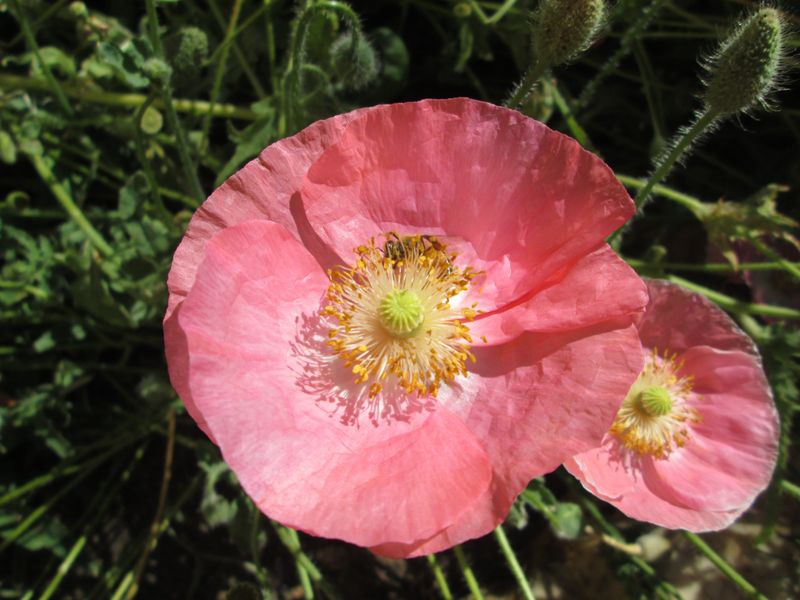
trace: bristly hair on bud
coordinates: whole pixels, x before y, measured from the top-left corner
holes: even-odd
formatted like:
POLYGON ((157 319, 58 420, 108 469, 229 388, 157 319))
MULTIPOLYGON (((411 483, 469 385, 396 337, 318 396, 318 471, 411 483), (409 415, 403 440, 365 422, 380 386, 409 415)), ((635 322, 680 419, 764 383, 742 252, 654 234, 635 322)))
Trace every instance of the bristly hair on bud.
POLYGON ((531 63, 522 80, 513 91, 506 104, 509 108, 519 108, 531 94, 537 82, 546 71, 553 67, 573 60, 590 46, 605 23, 607 11, 604 0, 541 0, 539 7, 531 18, 532 56, 531 63))
POLYGON ((538 9, 533 16, 532 33, 535 59, 544 64, 547 68, 571 61, 588 48, 595 39, 606 19, 606 6, 604 0, 542 0, 538 9))
POLYGON ((357 91, 368 87, 378 76, 380 65, 377 53, 365 35, 359 30, 353 30, 340 35, 330 46, 330 56, 333 70, 345 90, 357 91))
POLYGON ((758 106, 769 108, 768 94, 778 87, 782 63, 785 53, 785 27, 782 16, 777 9, 767 6, 762 7, 739 23, 734 30, 720 45, 717 51, 704 62, 709 75, 705 81, 707 87, 703 98, 708 111, 720 117, 724 117, 748 110, 758 106))

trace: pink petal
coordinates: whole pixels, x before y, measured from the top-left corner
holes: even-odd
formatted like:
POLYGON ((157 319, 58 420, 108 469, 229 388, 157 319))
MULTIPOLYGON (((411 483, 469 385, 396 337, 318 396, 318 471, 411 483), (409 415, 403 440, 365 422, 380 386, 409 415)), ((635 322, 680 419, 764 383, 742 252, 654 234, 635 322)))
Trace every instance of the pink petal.
POLYGON ((634 326, 615 329, 610 323, 574 332, 550 334, 524 334, 511 343, 500 346, 476 349, 477 361, 460 389, 449 388, 440 392, 440 401, 461 418, 487 452, 494 470, 491 486, 477 503, 452 525, 431 539, 415 546, 383 545, 372 550, 390 556, 416 556, 445 549, 453 545, 485 534, 502 522, 514 500, 533 478, 551 471, 569 457, 598 445, 613 421, 622 399, 642 367, 642 356, 634 326))
POLYGON ((355 394, 352 377, 324 352, 325 327, 319 326, 317 312, 328 282, 316 259, 281 226, 265 221, 248 221, 222 231, 206 245, 206 254, 178 317, 186 338, 189 355, 189 382, 195 406, 245 490, 266 514, 286 524, 320 536, 335 537, 369 547, 383 542, 408 543, 429 537, 458 519, 480 497, 491 481, 491 465, 484 450, 466 426, 448 410, 422 407, 381 424, 342 422, 329 408, 355 394))
POLYGON ((292 203, 292 199, 299 189, 309 167, 331 143, 338 139, 350 121, 371 109, 361 109, 314 123, 295 135, 276 142, 262 151, 257 159, 251 161, 217 188, 192 217, 184 237, 175 253, 168 278, 169 300, 165 321, 169 318, 176 305, 181 302, 193 285, 195 274, 204 256, 206 243, 222 229, 250 219, 267 219, 281 224, 301 240, 314 235, 307 229, 304 212, 299 202, 292 203))
POLYGON ((721 351, 706 347, 694 347, 682 356, 685 363, 683 371, 694 375, 694 391, 701 397, 693 403, 703 420, 691 430, 691 438, 685 447, 673 453, 668 460, 655 461, 653 468, 662 481, 662 490, 668 499, 688 507, 700 510, 733 510, 750 505, 756 496, 768 485, 777 458, 779 425, 770 390, 758 359, 754 356, 737 351, 721 351))
POLYGON ((700 511, 675 504, 663 498, 658 489, 650 489, 654 480, 641 470, 646 463, 645 471, 649 471, 653 462, 649 457, 632 466, 629 458, 612 454, 619 451, 619 446, 612 441, 602 449, 598 448, 578 455, 564 464, 568 471, 579 480, 588 491, 611 504, 631 518, 652 523, 663 527, 701 532, 721 529, 731 524, 748 506, 741 507, 732 511, 700 511))
POLYGON ((299 201, 292 202, 309 166, 333 140, 337 139, 348 123, 359 114, 370 109, 361 109, 347 114, 314 123, 294 136, 278 141, 262 151, 258 158, 250 162, 222 184, 194 214, 185 234, 175 253, 168 278, 169 300, 163 323, 166 354, 171 357, 168 367, 171 383, 200 428, 213 440, 203 419, 195 407, 188 385, 186 363, 188 359, 184 334, 178 325, 177 310, 194 283, 195 274, 204 257, 206 244, 212 237, 225 228, 250 219, 268 219, 283 225, 299 239, 303 239, 320 263, 327 266, 339 262, 317 238, 308 226, 304 211, 299 201))
POLYGON ((692 346, 705 345, 722 350, 739 350, 750 353, 756 352, 753 343, 725 313, 704 297, 668 282, 656 280, 646 280, 650 296, 650 302, 645 315, 639 326, 643 346, 647 348, 668 349, 673 353, 681 353, 692 346))
POLYGON ((638 456, 624 450, 611 438, 603 446, 576 456, 565 465, 589 490, 634 518, 667 527, 703 531, 725 528, 751 505, 757 495, 768 485, 776 461, 779 430, 778 417, 760 360, 752 341, 718 308, 702 297, 665 282, 649 281, 650 303, 638 326, 643 346, 658 349, 659 353, 676 353, 683 364, 679 375, 692 377, 693 392, 687 402, 701 413, 701 423, 689 425, 689 437, 684 447, 676 449, 665 459, 638 456))
POLYGON ((496 344, 513 339, 524 331, 545 332, 564 331, 586 327, 605 321, 628 317, 644 310, 648 300, 647 290, 644 283, 629 266, 614 253, 606 244, 579 260, 557 282, 535 294, 527 301, 503 310, 480 317, 469 323, 471 334, 477 345, 481 345, 481 336, 485 337, 488 344, 496 344))
POLYGON ((339 255, 350 261, 351 251, 367 237, 394 230, 401 234, 416 232, 444 236, 448 244, 460 253, 463 260, 486 273, 472 293, 486 311, 524 297, 549 282, 550 278, 602 244, 605 237, 633 215, 634 205, 607 165, 571 139, 519 113, 490 104, 466 99, 451 99, 381 106, 353 120, 339 139, 328 147, 310 168, 301 193, 311 226, 339 255))

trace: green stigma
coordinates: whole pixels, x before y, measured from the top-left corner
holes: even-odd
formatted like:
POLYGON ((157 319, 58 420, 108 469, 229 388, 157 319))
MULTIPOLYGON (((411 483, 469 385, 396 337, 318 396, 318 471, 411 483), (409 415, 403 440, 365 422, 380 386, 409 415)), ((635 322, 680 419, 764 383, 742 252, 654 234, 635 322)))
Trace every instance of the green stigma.
POLYGON ((418 295, 414 292, 409 290, 395 289, 386 295, 382 300, 379 307, 379 315, 380 321, 385 330, 394 337, 405 338, 410 337, 417 333, 424 319, 423 307, 418 295))
POLYGON ((651 417, 664 416, 671 412, 673 404, 668 390, 660 386, 650 386, 642 391, 639 395, 637 404, 641 410, 651 417))

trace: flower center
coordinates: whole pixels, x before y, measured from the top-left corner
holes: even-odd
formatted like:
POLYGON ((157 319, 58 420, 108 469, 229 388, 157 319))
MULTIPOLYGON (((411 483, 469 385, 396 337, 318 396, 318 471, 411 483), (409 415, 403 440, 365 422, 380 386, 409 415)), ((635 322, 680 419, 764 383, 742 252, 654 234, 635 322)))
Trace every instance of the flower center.
POLYGON ((700 421, 699 412, 687 403, 692 389, 692 377, 681 377, 677 375, 682 365, 675 362, 675 357, 666 354, 662 357, 654 350, 646 359, 644 368, 628 393, 610 430, 625 448, 640 455, 649 455, 659 459, 665 458, 677 447, 682 447, 689 438, 689 425, 700 421))
POLYGON ((655 385, 642 390, 636 400, 639 408, 650 417, 658 417, 667 415, 671 412, 673 404, 668 390, 662 386, 655 385))
POLYGON ((475 273, 471 267, 460 268, 455 265, 456 255, 446 254, 446 247, 433 236, 419 235, 404 237, 389 232, 383 245, 377 247, 374 240, 355 249, 356 258, 354 266, 329 271, 330 283, 324 312, 336 322, 329 332, 328 343, 356 377, 356 383, 369 383, 369 394, 372 398, 380 392, 388 376, 393 376, 404 392, 435 396, 443 383, 451 383, 457 375, 467 376, 466 361, 476 359, 470 351, 472 340, 464 322, 475 317, 478 312, 475 307, 455 308, 450 304, 454 297, 467 290, 475 273))
POLYGON ((384 296, 380 303, 379 312, 381 323, 389 334, 398 338, 405 338, 413 336, 419 329, 424 319, 424 310, 418 294, 411 290, 394 289, 384 296))

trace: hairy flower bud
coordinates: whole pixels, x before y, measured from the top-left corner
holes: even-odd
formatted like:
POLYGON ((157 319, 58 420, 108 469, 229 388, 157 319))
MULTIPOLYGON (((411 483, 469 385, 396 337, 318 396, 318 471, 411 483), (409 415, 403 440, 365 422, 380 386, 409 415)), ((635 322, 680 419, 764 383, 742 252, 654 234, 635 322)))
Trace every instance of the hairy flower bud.
POLYGON ((570 61, 576 57, 592 43, 605 18, 606 8, 604 0, 543 0, 534 18, 533 31, 533 41, 536 60, 549 67, 570 61))
POLYGON ((337 38, 331 46, 330 53, 333 69, 345 88, 349 90, 359 90, 365 88, 376 79, 379 71, 379 60, 375 50, 363 34, 357 33, 355 41, 356 45, 353 49, 353 32, 348 32, 337 38))
POLYGON ((154 82, 163 83, 169 80, 171 76, 172 70, 166 62, 157 58, 149 58, 144 64, 143 69, 146 75, 154 82))
POLYGON ((189 26, 180 29, 165 41, 165 49, 168 60, 174 71, 175 84, 179 87, 191 82, 197 77, 201 67, 208 55, 208 39, 206 33, 197 27, 189 26))
POLYGON ((767 94, 775 87, 781 58, 783 51, 782 22, 780 14, 773 8, 766 7, 759 10, 740 23, 733 33, 723 42, 717 52, 708 62, 709 77, 704 99, 710 111, 720 116, 725 116, 749 109, 758 104, 765 104, 767 94))

